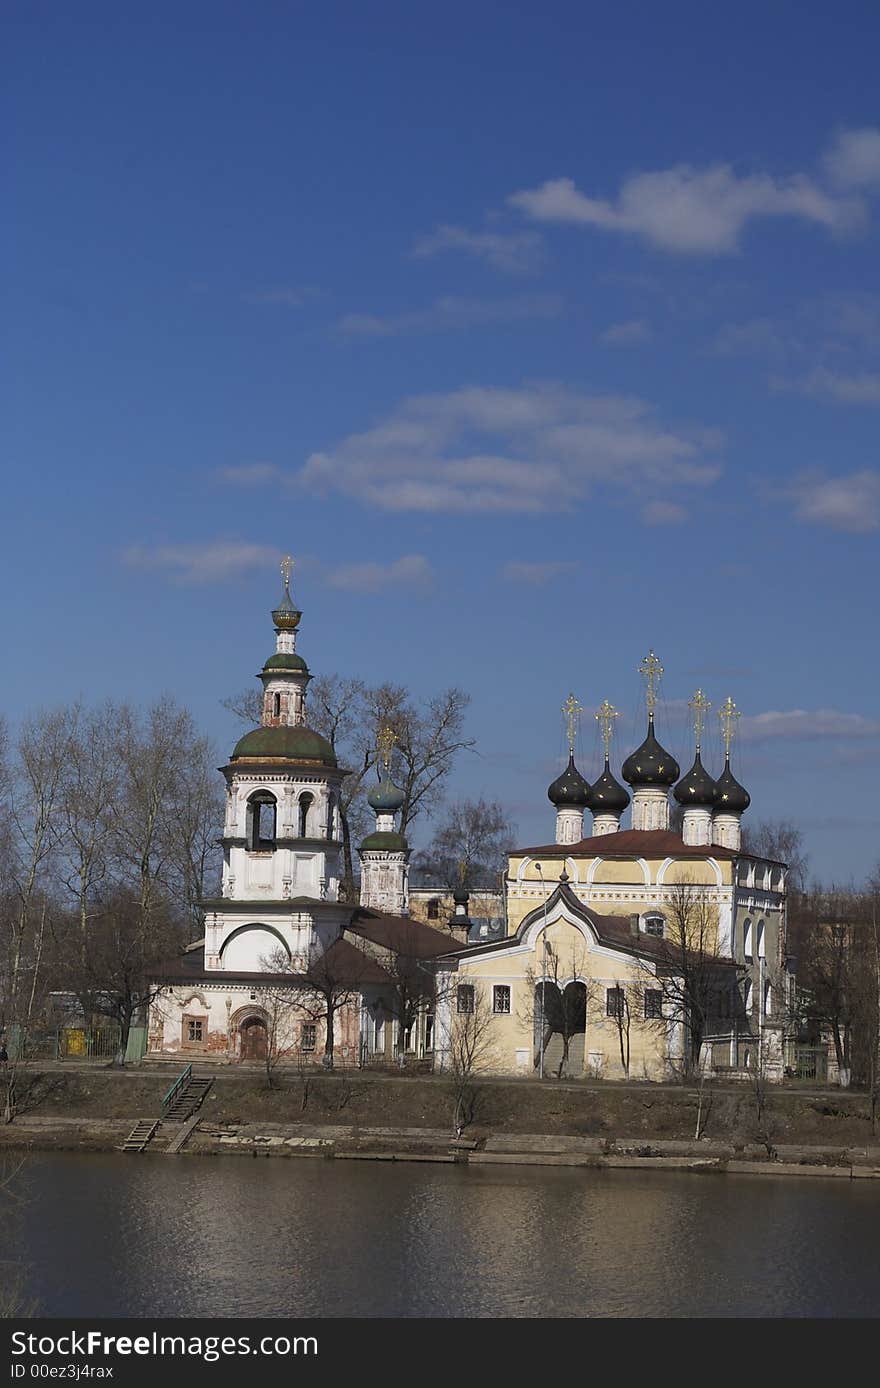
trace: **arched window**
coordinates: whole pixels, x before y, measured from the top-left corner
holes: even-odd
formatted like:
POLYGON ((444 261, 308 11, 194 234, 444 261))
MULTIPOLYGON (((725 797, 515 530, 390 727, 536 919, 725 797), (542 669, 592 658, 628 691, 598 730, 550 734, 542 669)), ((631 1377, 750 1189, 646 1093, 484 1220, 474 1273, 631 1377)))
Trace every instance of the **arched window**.
POLYGON ((762 919, 757 925, 756 937, 757 957, 760 959, 765 957, 765 923, 762 919))
POLYGON ((308 821, 310 808, 313 802, 314 798, 310 793, 305 793, 300 797, 298 806, 299 814, 298 835, 302 838, 308 837, 308 821))
POLYGON ((336 797, 332 795, 328 798, 327 809, 326 838, 329 840, 334 838, 336 818, 336 797))
POLYGON ((276 801, 274 796, 265 791, 257 791, 248 800, 248 846, 251 851, 270 851, 274 849, 276 836, 276 801))
POLYGON ((273 696, 273 717, 280 717, 281 709, 281 694, 277 692, 273 696))
POLYGON ((752 921, 748 917, 744 923, 743 934, 743 949, 744 957, 748 958, 752 958, 752 921))
POLYGON ((435 897, 430 899, 427 904, 427 916, 429 920, 436 920, 440 918, 440 899, 435 897))
POLYGON ((765 1017, 770 1014, 772 1002, 772 989, 770 981, 766 980, 764 984, 763 997, 763 1014, 765 1017))
POLYGON ((663 937, 665 928, 665 920, 662 914, 658 912, 651 912, 644 917, 643 928, 645 934, 657 937, 663 937))
POLYGON ((753 1000, 753 987, 750 980, 746 980, 744 991, 744 1010, 747 1018, 751 1015, 753 1000))

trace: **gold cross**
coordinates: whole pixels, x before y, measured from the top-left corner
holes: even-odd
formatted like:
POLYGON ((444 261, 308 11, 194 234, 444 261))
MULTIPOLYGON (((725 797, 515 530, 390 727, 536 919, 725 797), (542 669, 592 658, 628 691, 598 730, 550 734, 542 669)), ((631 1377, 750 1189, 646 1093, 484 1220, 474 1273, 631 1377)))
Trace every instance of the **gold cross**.
POLYGON ((604 752, 606 763, 609 759, 609 752, 614 722, 620 715, 606 697, 594 716, 601 726, 604 748, 604 752))
POLYGON ((704 726, 704 719, 712 704, 704 697, 702 689, 698 689, 693 696, 688 705, 692 710, 694 715, 694 726, 696 745, 696 752, 700 753, 702 731, 704 726))
POLYGON ((656 691, 663 673, 663 668, 654 652, 651 649, 639 667, 639 671, 645 678, 647 682, 647 703, 649 715, 653 716, 656 699, 656 691))
POLYGON ((570 693, 568 698, 562 708, 562 712, 566 716, 570 754, 574 753, 575 739, 582 707, 574 695, 570 693))
POLYGON ((384 724, 379 733, 377 741, 380 757, 384 769, 387 773, 390 768, 392 751, 397 739, 393 728, 388 724, 384 724))
POLYGON ((725 749, 725 755, 729 758, 730 747, 734 734, 736 721, 741 715, 730 695, 719 710, 718 715, 722 725, 722 733, 725 749))
POLYGON ((280 567, 283 579, 285 590, 289 590, 290 577, 294 563, 292 558, 289 554, 284 556, 281 562, 280 567))

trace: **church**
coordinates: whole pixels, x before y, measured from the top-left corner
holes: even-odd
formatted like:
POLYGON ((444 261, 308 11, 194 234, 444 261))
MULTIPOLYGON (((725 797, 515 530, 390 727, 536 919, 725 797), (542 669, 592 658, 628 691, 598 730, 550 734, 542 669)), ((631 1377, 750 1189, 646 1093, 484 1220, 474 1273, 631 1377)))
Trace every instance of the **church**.
POLYGON ((448 924, 419 919, 409 900, 409 845, 395 823, 404 798, 392 778, 393 733, 377 729, 377 782, 367 796, 376 827, 360 844, 360 901, 342 901, 340 797, 347 773, 327 739, 307 725, 308 666, 296 648, 301 614, 292 600, 286 559, 282 598, 272 613, 276 647, 262 666, 262 724, 239 739, 227 763, 222 879, 219 898, 204 901, 205 936, 156 974, 148 1028, 148 1052, 235 1063, 416 1064, 439 1071, 454 1065, 463 1044, 475 1072, 659 1079, 682 1073, 746 1074, 759 1064, 770 1077, 782 1077, 790 987, 785 965, 785 865, 742 852, 741 820, 751 800, 730 766, 738 710, 729 697, 719 710, 726 757, 717 780, 701 763, 701 742, 710 706, 700 689, 693 696, 694 761, 685 775, 654 732, 655 704, 662 666, 652 651, 639 666, 646 683, 647 725, 644 739, 614 776, 611 757, 616 712, 606 698, 596 715, 603 734, 604 766, 591 784, 575 763, 575 731, 581 708, 572 695, 567 704, 569 759, 547 793, 556 816, 553 841, 511 852, 503 884, 498 938, 474 939, 466 890, 457 891, 448 924), (670 795, 680 808, 681 833, 670 827, 670 795))

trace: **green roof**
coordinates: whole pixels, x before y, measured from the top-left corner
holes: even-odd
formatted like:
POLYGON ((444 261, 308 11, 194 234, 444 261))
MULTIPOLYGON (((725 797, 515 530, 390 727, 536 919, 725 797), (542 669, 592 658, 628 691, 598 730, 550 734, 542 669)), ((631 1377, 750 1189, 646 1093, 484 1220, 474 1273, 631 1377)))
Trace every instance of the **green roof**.
POLYGON ((321 762, 336 768, 337 760, 330 743, 318 733, 301 725, 296 727, 286 726, 260 727, 250 732, 240 739, 232 752, 232 760, 243 758, 257 759, 274 758, 321 762))
POLYGON ((406 839, 399 833, 390 831, 382 832, 377 831, 367 836, 360 845, 360 851, 371 851, 404 852, 409 848, 406 839))
POLYGON ((263 668, 264 672, 272 670, 287 670, 308 672, 308 668, 303 658, 297 654, 280 652, 270 656, 266 661, 263 668))

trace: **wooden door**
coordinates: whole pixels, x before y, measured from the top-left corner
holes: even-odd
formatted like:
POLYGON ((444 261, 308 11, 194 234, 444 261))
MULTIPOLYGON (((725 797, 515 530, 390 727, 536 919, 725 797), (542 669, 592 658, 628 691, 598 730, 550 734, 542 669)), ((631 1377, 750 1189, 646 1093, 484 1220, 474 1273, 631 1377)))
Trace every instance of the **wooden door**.
POLYGON ((241 1043, 240 1056, 241 1060, 265 1060, 267 1055, 267 1031, 265 1023, 261 1019, 253 1017, 245 1020, 241 1026, 241 1043))

